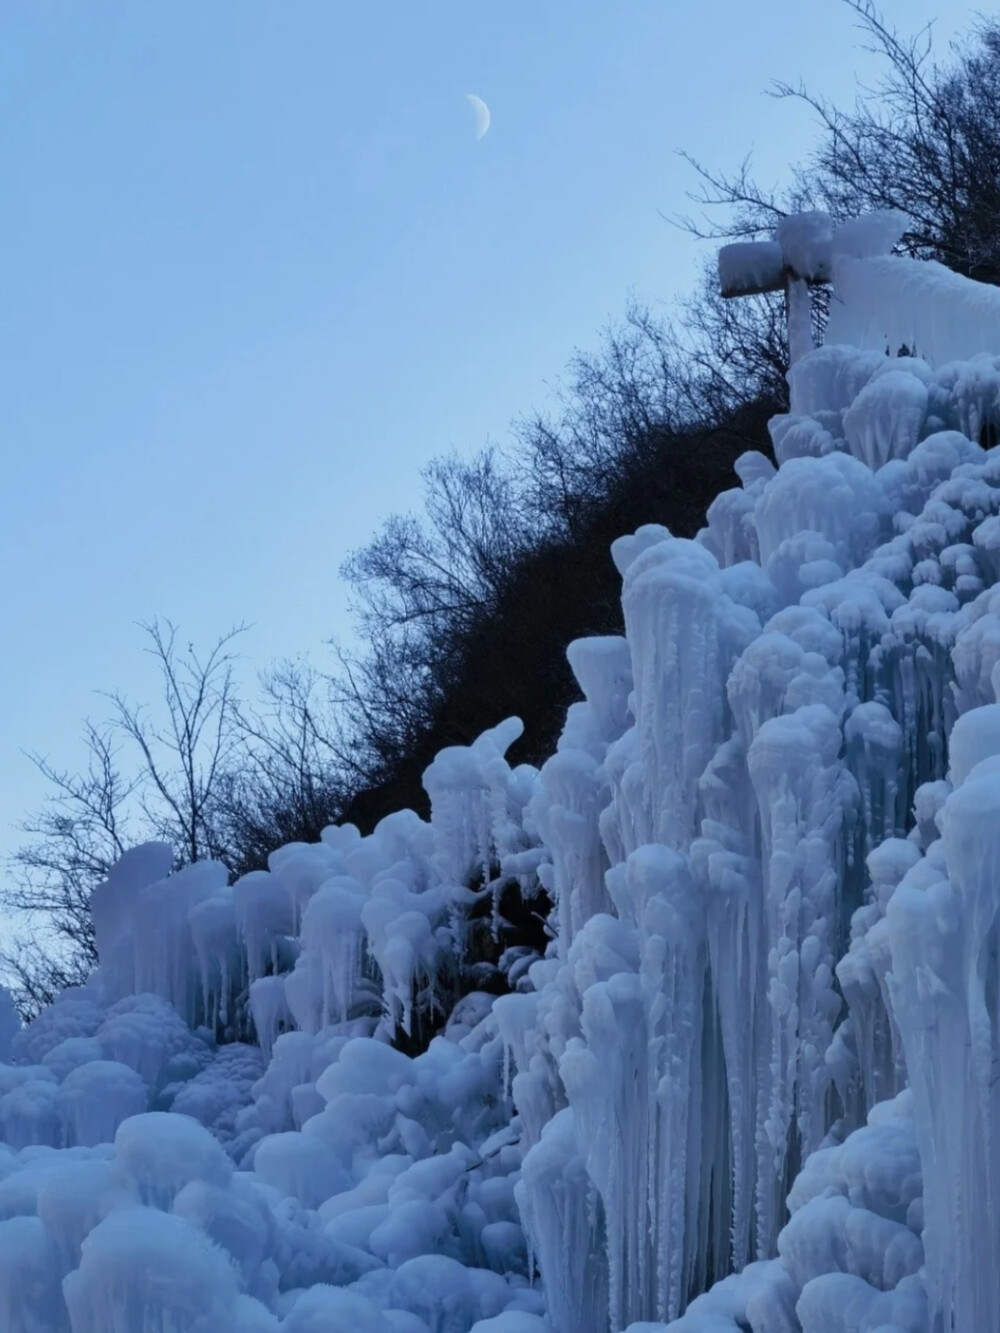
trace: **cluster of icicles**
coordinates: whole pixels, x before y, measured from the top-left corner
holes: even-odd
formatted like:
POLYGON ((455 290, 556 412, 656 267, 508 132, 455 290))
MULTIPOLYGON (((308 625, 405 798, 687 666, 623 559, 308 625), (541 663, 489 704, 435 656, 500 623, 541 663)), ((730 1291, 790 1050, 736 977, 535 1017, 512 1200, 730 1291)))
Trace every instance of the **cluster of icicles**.
POLYGON ((695 542, 651 526, 615 543, 627 634, 574 643, 569 656, 584 699, 570 708, 558 750, 539 771, 506 763, 516 722, 439 757, 426 775, 431 821, 401 811, 366 838, 345 827, 274 853, 268 870, 228 885, 222 867, 201 864, 170 874, 170 849, 149 845, 128 855, 94 898, 100 971, 20 1031, 1 1013, 0 1147, 0 1325, 11 1333, 307 1333, 350 1325, 356 1333, 650 1333, 669 1324, 679 1333, 937 1333, 1000 1330, 1000 601, 1000 449, 1000 357, 943 364, 831 345, 809 355, 792 371, 795 412, 771 423, 778 468, 758 453, 739 460, 740 488, 719 496, 695 542), (547 954, 502 958, 510 994, 458 993, 455 962, 468 946, 468 901, 513 880, 554 902, 547 954), (413 1058, 388 1043, 432 1012, 440 1033, 413 1058))
MULTIPOLYGON (((579 672, 588 703, 570 718, 558 755, 540 771, 548 803, 542 833, 560 906, 558 954, 531 968, 535 991, 497 1001, 494 1011, 518 1062, 513 1087, 527 1149, 517 1198, 541 1268, 554 1329, 651 1331, 673 1320, 677 1333, 1000 1330, 1000 948, 1000 450, 988 447, 1000 422, 1000 357, 932 368, 922 360, 829 345, 800 361, 791 374, 796 412, 771 423, 778 469, 759 454, 738 461, 742 489, 719 496, 696 543, 650 528, 615 543, 627 629, 613 673, 596 683, 579 672), (627 676, 628 714, 614 735, 610 721, 627 676)), ((612 662, 608 644, 576 646, 577 657, 612 662)))

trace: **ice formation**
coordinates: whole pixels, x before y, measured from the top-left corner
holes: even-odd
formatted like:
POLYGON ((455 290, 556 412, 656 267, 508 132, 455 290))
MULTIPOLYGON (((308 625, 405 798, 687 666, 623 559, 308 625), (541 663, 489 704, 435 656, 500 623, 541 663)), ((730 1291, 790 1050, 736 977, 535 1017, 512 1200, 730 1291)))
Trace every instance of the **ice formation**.
POLYGON ((827 343, 792 368, 794 412, 771 422, 776 460, 747 454, 694 542, 652 525, 616 542, 626 634, 577 642, 568 652, 580 689, 556 751, 538 771, 506 761, 521 726, 513 720, 439 756, 426 773, 431 819, 399 811, 365 837, 347 826, 274 852, 268 869, 230 883, 213 863, 173 870, 172 850, 157 843, 128 852, 93 898, 100 969, 22 1028, 0 992, 0 1329, 20 1333, 510 1333, 988 1333, 1000 1331, 1000 455, 1000 333, 992 323, 995 294, 886 256, 900 222, 885 216, 834 229, 818 218, 787 225, 767 255, 730 255, 731 264, 791 263, 814 277, 828 271, 864 347, 827 343), (547 921, 547 947, 514 941, 511 898, 547 921))

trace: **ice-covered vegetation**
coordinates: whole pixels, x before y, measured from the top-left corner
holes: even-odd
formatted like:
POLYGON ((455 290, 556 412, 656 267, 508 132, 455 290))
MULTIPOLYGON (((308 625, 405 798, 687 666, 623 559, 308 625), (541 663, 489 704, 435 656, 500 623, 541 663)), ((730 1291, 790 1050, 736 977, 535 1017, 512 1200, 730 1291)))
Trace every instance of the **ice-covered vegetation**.
POLYGON ((348 825, 273 852, 268 869, 235 880, 212 861, 173 872, 170 846, 150 843, 126 853, 92 900, 100 969, 21 1028, 11 1005, 0 1004, 0 1328, 17 1333, 541 1333, 650 1333, 672 1323, 678 1333, 987 1333, 1000 1327, 1000 580, 1000 297, 912 262, 854 251, 839 299, 857 337, 885 334, 889 348, 827 344, 791 371, 793 412, 771 423, 777 468, 760 453, 739 460, 740 489, 720 494, 694 542, 650 525, 616 542, 626 635, 576 641, 568 654, 583 698, 569 709, 558 748, 539 770, 506 762, 520 724, 505 721, 470 746, 443 751, 425 773, 431 820, 400 810, 365 837, 348 825), (511 944, 510 902, 548 916, 548 948, 511 944), (970 320, 994 351, 967 357, 970 320))

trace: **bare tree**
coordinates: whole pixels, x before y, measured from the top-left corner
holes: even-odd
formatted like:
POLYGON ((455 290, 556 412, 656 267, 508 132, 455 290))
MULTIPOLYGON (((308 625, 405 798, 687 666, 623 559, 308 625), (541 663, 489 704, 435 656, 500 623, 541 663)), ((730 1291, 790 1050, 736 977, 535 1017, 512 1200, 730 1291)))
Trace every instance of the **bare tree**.
MULTIPOLYGON (((700 288, 682 304, 682 317, 677 321, 679 356, 685 374, 678 376, 678 391, 683 397, 683 418, 689 423, 719 423, 756 401, 770 403, 772 411, 787 410, 788 396, 786 374, 789 364, 783 296, 770 293, 745 297, 737 301, 723 299, 720 294, 714 260, 704 266, 700 288)), ((813 305, 822 314, 818 298, 813 305)))
POLYGON ((214 786, 212 823, 228 850, 225 860, 237 874, 264 867, 269 853, 286 842, 317 840, 324 827, 340 818, 347 791, 344 756, 351 748, 334 724, 329 703, 327 679, 305 663, 292 661, 280 664, 261 675, 261 701, 240 711, 240 745, 236 763, 230 763, 214 786))
POLYGON ((234 686, 233 670, 236 657, 231 644, 246 629, 241 624, 219 638, 206 656, 200 656, 192 643, 183 652, 177 648, 177 627, 170 622, 154 620, 141 625, 149 640, 146 650, 155 660, 162 684, 161 720, 151 718, 147 709, 132 704, 119 692, 108 695, 114 707, 113 728, 122 738, 131 744, 138 759, 137 799, 149 829, 174 844, 185 863, 204 857, 225 857, 226 846, 213 824, 214 800, 219 783, 241 741, 240 705, 234 686))
POLYGON ((331 701, 340 721, 339 757, 355 788, 374 781, 412 749, 428 718, 444 696, 468 639, 494 612, 514 566, 534 538, 520 488, 494 448, 486 448, 469 461, 453 455, 433 461, 425 470, 425 516, 400 515, 390 518, 373 540, 350 557, 342 572, 354 589, 353 611, 364 648, 358 652, 338 649, 339 668, 331 684, 331 701))
POLYGON ((677 428, 690 405, 685 390, 686 369, 680 357, 676 332, 671 323, 655 317, 648 308, 632 300, 623 319, 607 327, 597 351, 576 354, 569 365, 567 381, 558 387, 553 411, 525 416, 514 425, 519 447, 515 461, 535 530, 546 537, 581 536, 592 509, 647 451, 655 434, 677 428))
POLYGON ((13 855, 6 883, 0 891, 0 904, 18 922, 13 939, 0 954, 0 969, 11 980, 21 1011, 32 1014, 63 986, 83 981, 96 960, 89 897, 124 850, 140 840, 155 838, 173 843, 180 864, 207 855, 233 860, 221 834, 218 805, 224 778, 241 742, 242 717, 234 683, 232 644, 241 627, 220 638, 205 657, 192 646, 179 650, 175 625, 155 620, 142 626, 162 684, 159 717, 129 703, 121 693, 109 695, 114 713, 105 725, 85 724, 86 769, 76 774, 57 767, 41 755, 32 758, 52 789, 44 808, 21 826, 28 839, 13 855))
POLYGON ((982 17, 967 42, 954 46, 949 64, 936 62, 930 26, 911 37, 902 36, 885 20, 871 0, 843 0, 857 21, 867 48, 881 58, 883 73, 876 86, 864 89, 851 107, 844 109, 812 93, 805 84, 777 83, 772 90, 776 97, 800 100, 815 114, 820 132, 816 149, 794 175, 788 190, 762 188, 754 179, 747 159, 731 174, 712 170, 690 158, 702 184, 692 197, 701 215, 677 219, 683 227, 701 237, 756 237, 772 229, 781 215, 804 208, 823 208, 840 220, 874 209, 897 208, 911 220, 900 246, 908 254, 937 260, 979 281, 1000 284, 1000 237, 995 222, 1000 210, 1000 56, 1000 19, 982 17))
POLYGON ((41 755, 32 755, 35 765, 52 786, 43 810, 20 826, 31 839, 15 852, 10 877, 0 894, 0 904, 25 926, 0 953, 0 968, 11 980, 22 1009, 31 1012, 49 1002, 60 988, 83 981, 97 959, 89 904, 92 891, 132 840, 128 809, 139 778, 125 779, 118 768, 113 729, 87 724, 84 733, 87 755, 87 770, 77 774, 56 768, 41 755))
POLYGON ((350 556, 342 572, 355 590, 354 609, 362 631, 377 630, 380 634, 408 625, 427 626, 432 632, 444 624, 460 626, 488 606, 502 584, 511 559, 529 537, 517 487, 495 448, 489 447, 467 460, 454 454, 433 460, 424 471, 424 517, 394 515, 368 544, 350 556))

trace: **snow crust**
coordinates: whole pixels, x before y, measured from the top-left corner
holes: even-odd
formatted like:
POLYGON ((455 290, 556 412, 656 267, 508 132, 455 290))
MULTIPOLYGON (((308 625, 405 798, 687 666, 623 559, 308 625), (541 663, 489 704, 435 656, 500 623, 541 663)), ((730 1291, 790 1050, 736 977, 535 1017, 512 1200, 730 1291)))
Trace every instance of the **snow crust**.
POLYGON ((777 462, 748 453, 694 542, 652 525, 615 542, 626 634, 577 642, 568 653, 580 690, 555 753, 537 770, 507 762, 517 719, 438 756, 426 773, 431 819, 401 810, 366 837, 348 826, 274 852, 267 868, 233 883, 211 862, 174 871, 172 849, 156 843, 127 853, 93 897, 100 969, 23 1028, 0 992, 0 1328, 12 1333, 475 1333, 847 1333, 998 1333, 1000 1254, 1000 500, 1000 336, 992 333, 992 300, 926 267, 919 301, 888 257, 899 222, 788 224, 779 245, 806 270, 827 262, 847 305, 860 309, 860 265, 891 336, 919 329, 907 356, 830 343, 801 357, 791 373, 795 412, 771 422, 777 462), (504 947, 507 895, 513 885, 549 924, 546 951, 504 947))
POLYGON ((887 255, 859 259, 844 253, 833 260, 834 291, 827 340, 890 350, 894 354, 904 347, 937 365, 968 360, 1000 346, 1000 291, 994 287, 971 282, 934 261, 922 261, 887 255))
POLYGON ((829 214, 819 210, 810 210, 780 218, 771 239, 735 242, 720 248, 718 263, 721 290, 726 297, 778 289, 788 280, 812 283, 830 281, 842 260, 875 258, 888 255, 907 230, 908 218, 897 210, 882 210, 835 225, 829 214))

